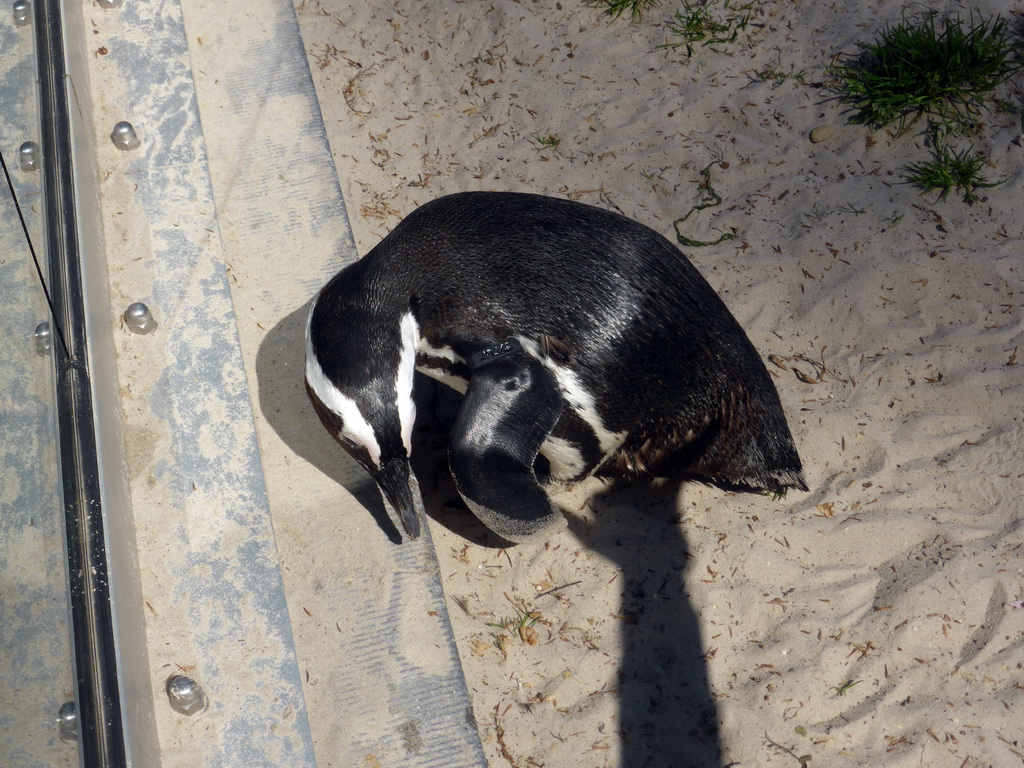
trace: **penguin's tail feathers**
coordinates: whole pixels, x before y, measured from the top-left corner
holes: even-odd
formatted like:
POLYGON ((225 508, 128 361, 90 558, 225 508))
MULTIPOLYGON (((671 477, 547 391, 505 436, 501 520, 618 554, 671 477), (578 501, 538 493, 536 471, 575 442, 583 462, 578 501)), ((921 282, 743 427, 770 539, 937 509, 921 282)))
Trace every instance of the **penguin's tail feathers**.
POLYGON ((805 492, 809 490, 801 469, 795 470, 785 470, 773 473, 770 477, 764 479, 755 486, 751 486, 756 490, 782 496, 790 489, 799 490, 805 492))
POLYGON ((761 493, 778 498, 784 498, 790 490, 809 491, 801 469, 750 473, 737 472, 735 467, 721 467, 691 466, 687 468, 658 472, 654 474, 681 480, 701 482, 711 484, 726 490, 735 491, 761 493))
POLYGON ((808 489, 796 449, 788 430, 783 427, 784 433, 776 433, 767 439, 737 439, 734 435, 727 443, 727 449, 722 451, 724 445, 714 445, 690 467, 691 471, 710 478, 718 485, 731 486, 783 496, 791 489, 804 491, 808 489))
POLYGON ((769 493, 782 496, 790 489, 808 491, 797 449, 780 409, 768 417, 729 423, 713 418, 700 428, 687 430, 686 439, 679 439, 677 435, 665 442, 672 449, 645 455, 646 441, 636 456, 619 459, 619 468, 635 471, 638 466, 657 476, 704 480, 725 488, 769 493))

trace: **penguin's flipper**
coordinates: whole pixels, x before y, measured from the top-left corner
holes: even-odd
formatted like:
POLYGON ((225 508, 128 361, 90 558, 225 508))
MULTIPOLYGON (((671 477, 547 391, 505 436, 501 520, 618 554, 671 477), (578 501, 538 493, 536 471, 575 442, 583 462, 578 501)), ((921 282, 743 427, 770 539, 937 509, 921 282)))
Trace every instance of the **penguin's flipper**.
POLYGON ((452 431, 449 449, 450 466, 457 489, 471 510, 488 528, 509 541, 521 542, 554 529, 564 523, 563 515, 550 501, 538 483, 533 468, 540 447, 561 415, 563 399, 553 374, 540 362, 520 350, 480 364, 472 373, 464 400, 452 431))

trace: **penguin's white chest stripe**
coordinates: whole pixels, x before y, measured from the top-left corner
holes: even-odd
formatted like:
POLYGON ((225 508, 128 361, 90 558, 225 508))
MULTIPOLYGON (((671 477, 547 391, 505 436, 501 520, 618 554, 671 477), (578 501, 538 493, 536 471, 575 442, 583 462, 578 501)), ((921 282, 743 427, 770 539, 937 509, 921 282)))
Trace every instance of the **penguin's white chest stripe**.
POLYGON ((314 354, 307 327, 306 356, 306 366, 305 375, 311 389, 323 404, 341 418, 343 426, 343 436, 364 447, 376 466, 380 466, 381 449, 373 429, 360 411, 354 400, 343 393, 327 378, 314 354))
POLYGON ((602 451, 607 456, 621 446, 628 433, 615 433, 606 428, 598 411, 592 394, 585 389, 574 372, 541 355, 539 345, 531 339, 520 336, 516 337, 526 352, 541 362, 552 371, 568 405, 574 409, 588 426, 592 429, 602 451))
POLYGON ((437 358, 452 363, 464 363, 465 361, 461 356, 457 355, 451 347, 434 347, 430 342, 423 338, 419 338, 418 351, 430 357, 437 358))
POLYGON ((426 366, 416 369, 425 375, 464 395, 468 388, 468 382, 464 379, 460 377, 448 374, 440 369, 426 366))
POLYGON ((402 316, 400 323, 401 346, 396 384, 397 402, 403 443, 406 449, 407 455, 411 455, 411 438, 415 417, 415 404, 412 396, 417 349, 421 342, 418 324, 410 311, 402 316))
POLYGON ((424 338, 420 338, 417 349, 418 353, 430 359, 438 361, 437 366, 423 365, 417 368, 420 372, 462 394, 466 393, 468 386, 467 380, 461 377, 452 375, 445 370, 453 363, 465 363, 464 359, 455 353, 451 347, 436 347, 424 338))

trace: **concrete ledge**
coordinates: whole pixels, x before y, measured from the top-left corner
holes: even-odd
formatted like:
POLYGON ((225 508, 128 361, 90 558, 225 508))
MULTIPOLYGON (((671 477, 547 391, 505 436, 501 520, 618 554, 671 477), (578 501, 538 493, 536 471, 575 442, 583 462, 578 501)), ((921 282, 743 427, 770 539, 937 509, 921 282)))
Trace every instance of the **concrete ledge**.
MULTIPOLYGON (((69 48, 80 46, 88 52, 78 60, 89 70, 72 74, 74 92, 95 153, 103 243, 93 242, 92 259, 107 259, 94 267, 109 278, 109 305, 91 310, 97 338, 114 330, 120 416, 123 424, 125 471, 135 529, 141 597, 140 613, 117 620, 121 648, 137 653, 144 611, 147 668, 143 682, 131 674, 122 676, 137 705, 151 712, 156 733, 128 733, 129 744, 157 740, 163 766, 314 765, 315 761, 291 633, 223 252, 180 8, 171 4, 127 3, 116 9, 86 8, 79 25, 68 25, 69 48), (188 718, 171 710, 163 687, 171 674, 186 674, 199 681, 210 701, 207 710, 188 718), (119 314, 134 300, 148 303, 159 324, 155 333, 138 337, 119 325, 119 314), (108 135, 120 119, 133 123, 142 143, 128 153, 115 148, 108 135)), ((111 591, 131 592, 130 577, 124 571, 111 591)), ((135 751, 131 764, 154 765, 153 756, 135 751)), ((153 728, 145 720, 135 719, 128 728, 153 728)), ((93 192, 83 178, 82 194, 93 192)))
POLYGON ((135 520, 150 676, 162 766, 310 765, 485 766, 444 604, 431 539, 399 546, 380 514, 376 493, 321 428, 302 391, 302 336, 307 302, 327 278, 356 255, 292 6, 281 0, 227 3, 185 0, 161 4, 127 3, 115 10, 86 7, 82 33, 89 51, 87 100, 93 117, 103 233, 108 261, 111 324, 133 300, 149 303, 160 327, 148 337, 115 332, 128 487, 135 520), (170 711, 162 688, 168 676, 181 671, 198 679, 210 697, 210 709, 189 719, 170 711), (107 138, 118 120, 133 122, 143 143, 133 152, 119 152, 107 138))
POLYGON ((321 765, 443 766, 450 768, 486 765, 475 726, 468 714, 468 697, 441 590, 437 560, 429 537, 401 545, 368 478, 326 434, 308 403, 302 385, 305 319, 310 299, 332 274, 357 257, 292 3, 285 0, 258 0, 233 13, 208 0, 184 0, 183 7, 217 206, 246 367, 256 402, 257 429, 316 752, 321 765))

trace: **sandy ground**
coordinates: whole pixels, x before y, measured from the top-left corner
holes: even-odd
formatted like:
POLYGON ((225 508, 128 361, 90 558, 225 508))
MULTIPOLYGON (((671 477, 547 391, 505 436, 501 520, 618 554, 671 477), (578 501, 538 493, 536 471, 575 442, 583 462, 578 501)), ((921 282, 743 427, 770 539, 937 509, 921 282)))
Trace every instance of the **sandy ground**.
MULTIPOLYGON (((1024 157, 1018 115, 994 114, 976 146, 991 156, 989 175, 1007 181, 970 208, 955 196, 939 202, 902 183, 901 166, 928 156, 921 138, 854 126, 826 83, 829 63, 901 16, 898 2, 756 2, 750 26, 731 44, 685 53, 663 48, 672 2, 637 23, 613 22, 577 2, 303 0, 297 10, 359 250, 362 254, 414 207, 440 195, 468 189, 520 190, 568 197, 621 211, 674 239, 673 222, 691 210, 709 183, 723 204, 694 213, 680 228, 692 239, 713 240, 723 231, 736 236, 716 246, 684 249, 745 327, 774 376, 803 460, 810 490, 779 501, 694 485, 610 487, 592 480, 560 495, 569 528, 544 543, 501 549, 455 500, 427 409, 421 409, 421 477, 457 640, 488 762, 494 768, 624 766, 1008 766, 1024 764, 1024 612, 1011 605, 1024 596, 1023 467, 1017 449, 1024 437, 1022 194, 1024 157), (826 141, 811 143, 808 133, 820 124, 833 129, 826 141)), ((1013 2, 983 2, 984 13, 1011 13, 1013 2)))

